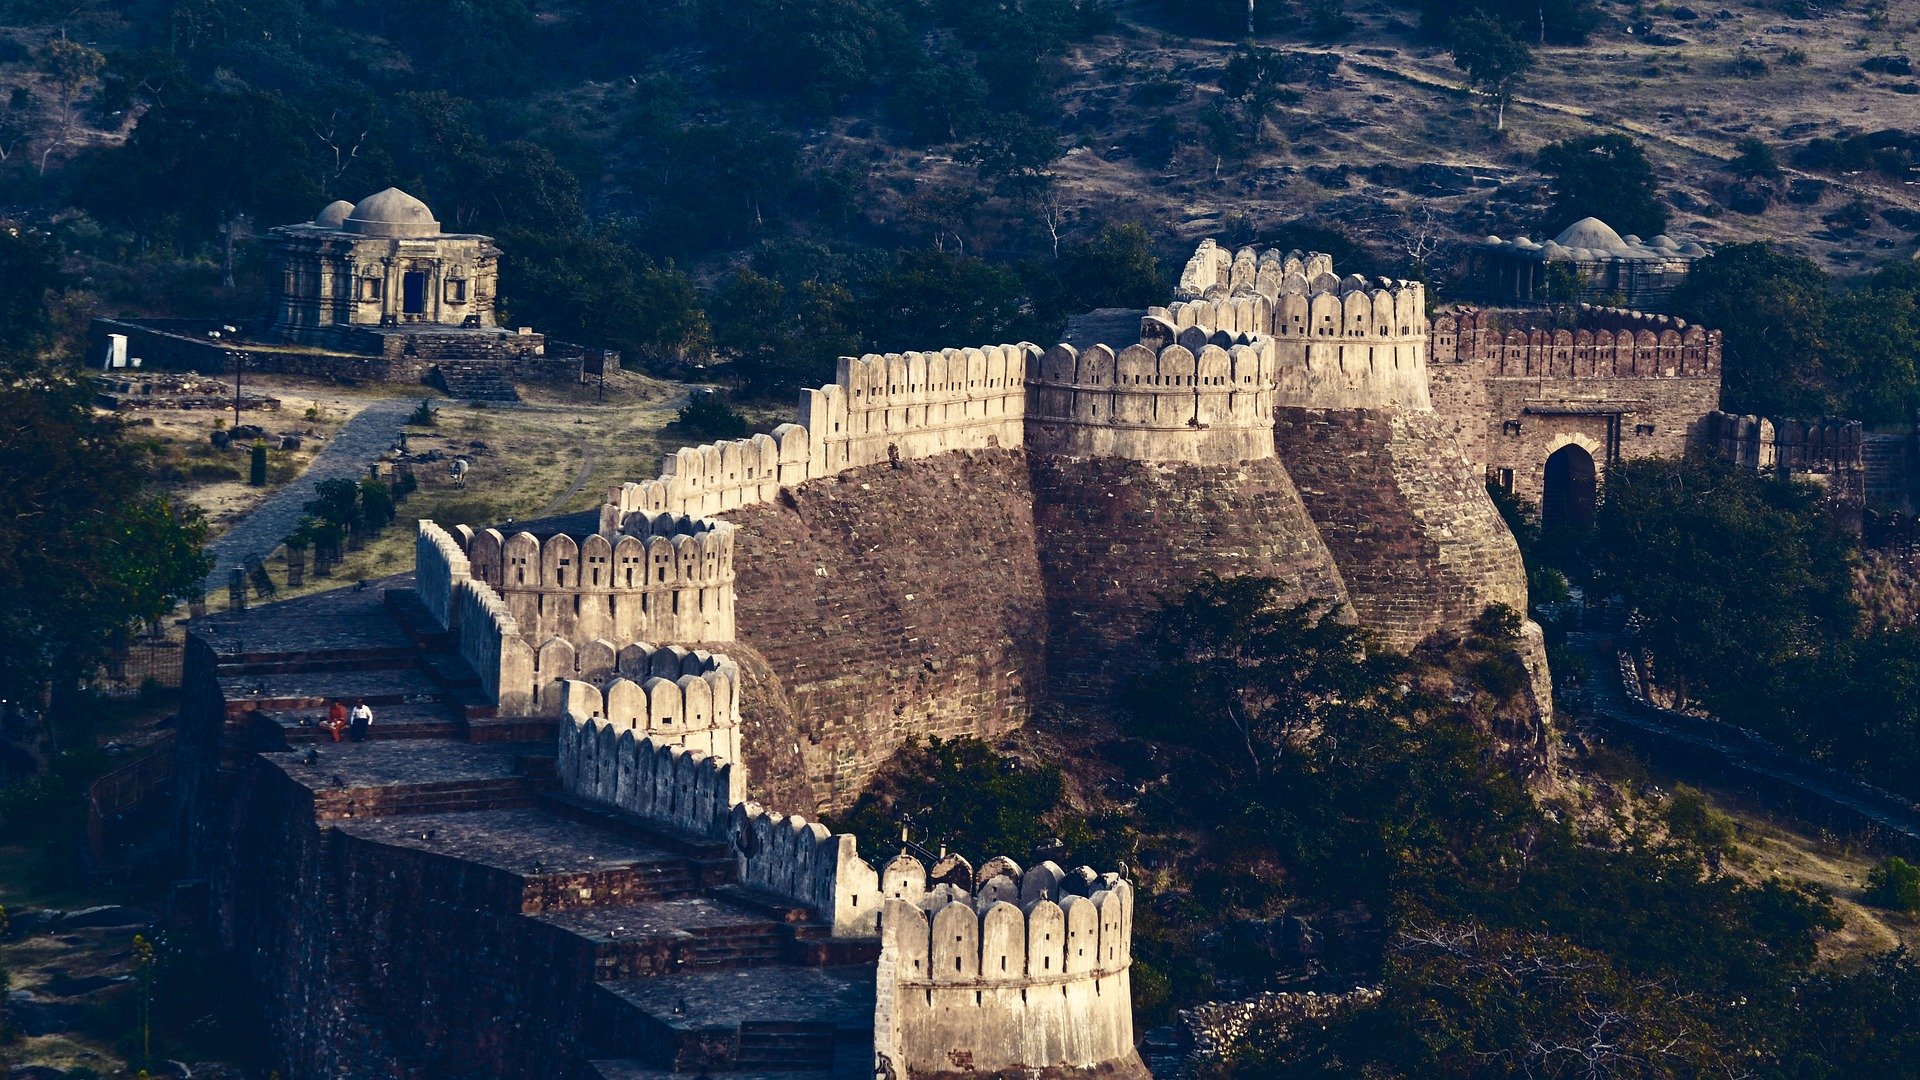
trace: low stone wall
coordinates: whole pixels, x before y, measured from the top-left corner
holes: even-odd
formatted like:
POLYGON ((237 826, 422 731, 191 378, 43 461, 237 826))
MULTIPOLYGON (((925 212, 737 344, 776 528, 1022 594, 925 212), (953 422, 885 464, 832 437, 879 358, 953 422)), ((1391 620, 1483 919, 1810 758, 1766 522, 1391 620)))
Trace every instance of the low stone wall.
POLYGON ((1243 1047, 1247 1036, 1255 1027, 1276 1026, 1284 1031, 1302 1023, 1322 1026, 1344 1014, 1377 1005, 1384 995, 1378 988, 1359 987, 1347 993, 1269 992, 1238 1001, 1206 1003, 1180 1013, 1180 1020, 1191 1038, 1194 1056, 1215 1061, 1231 1057, 1243 1047))

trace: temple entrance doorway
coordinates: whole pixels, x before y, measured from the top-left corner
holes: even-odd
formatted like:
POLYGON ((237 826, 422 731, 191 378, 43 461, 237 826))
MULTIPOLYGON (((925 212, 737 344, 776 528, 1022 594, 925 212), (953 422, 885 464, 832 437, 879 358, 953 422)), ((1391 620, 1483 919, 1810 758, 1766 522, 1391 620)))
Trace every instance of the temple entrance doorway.
POLYGON ((426 305, 426 273, 421 271, 409 271, 404 274, 403 283, 403 312, 407 314, 424 314, 426 305))
POLYGON ((1547 460, 1545 467, 1541 514, 1543 528, 1548 530, 1583 529, 1593 524, 1597 492, 1597 471, 1593 457, 1586 449, 1576 444, 1570 444, 1554 452, 1547 460))

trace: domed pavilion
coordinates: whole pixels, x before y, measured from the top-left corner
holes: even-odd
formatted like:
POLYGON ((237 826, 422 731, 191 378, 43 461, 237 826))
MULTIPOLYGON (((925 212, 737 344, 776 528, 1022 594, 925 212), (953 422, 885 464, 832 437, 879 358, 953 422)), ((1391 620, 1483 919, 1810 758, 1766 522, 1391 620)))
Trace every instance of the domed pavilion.
POLYGON ((496 325, 494 308, 500 252, 489 236, 446 232, 424 201, 391 186, 352 204, 342 199, 325 206, 312 221, 271 230, 270 306, 264 340, 387 356, 426 351, 420 347, 431 339, 435 352, 468 351, 456 343, 465 338, 476 352, 492 349, 506 333, 496 325))
POLYGON ((1683 281, 1693 262, 1710 253, 1702 245, 1661 235, 1646 241, 1631 235, 1623 237, 1597 217, 1587 217, 1569 226, 1555 238, 1539 244, 1523 235, 1508 239, 1491 235, 1474 249, 1471 256, 1472 271, 1482 290, 1497 302, 1530 305, 1548 303, 1550 277, 1556 264, 1568 267, 1577 277, 1579 302, 1657 312, 1664 311, 1672 292, 1683 281))

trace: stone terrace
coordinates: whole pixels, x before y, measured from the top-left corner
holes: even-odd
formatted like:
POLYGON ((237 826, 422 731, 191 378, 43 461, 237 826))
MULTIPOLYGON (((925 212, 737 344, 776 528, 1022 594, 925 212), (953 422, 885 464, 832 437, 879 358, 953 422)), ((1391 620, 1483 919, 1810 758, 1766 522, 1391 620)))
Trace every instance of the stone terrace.
POLYGON ((246 794, 234 813, 249 816, 229 865, 253 880, 236 882, 240 945, 253 956, 277 1026, 312 1033, 290 1064, 295 1075, 659 1078, 706 1073, 736 1077, 870 1076, 875 944, 835 941, 808 911, 734 883, 734 860, 722 844, 660 832, 636 818, 567 798, 552 783, 554 722, 495 719, 444 634, 428 633, 409 578, 402 577, 196 622, 214 665, 200 677, 218 689, 215 719, 228 784, 246 794), (336 743, 317 723, 334 698, 364 698, 376 711, 370 741, 336 743), (273 969, 291 957, 299 974, 273 969))

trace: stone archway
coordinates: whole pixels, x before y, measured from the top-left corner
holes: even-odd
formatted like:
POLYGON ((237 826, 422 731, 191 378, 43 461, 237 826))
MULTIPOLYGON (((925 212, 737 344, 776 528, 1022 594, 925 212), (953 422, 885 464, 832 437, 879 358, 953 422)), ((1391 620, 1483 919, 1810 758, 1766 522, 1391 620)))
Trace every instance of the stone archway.
POLYGON ((1554 530, 1567 528, 1582 529, 1593 524, 1598 488, 1598 470, 1592 453, 1580 443, 1570 441, 1548 455, 1544 470, 1541 516, 1543 529, 1554 530))

